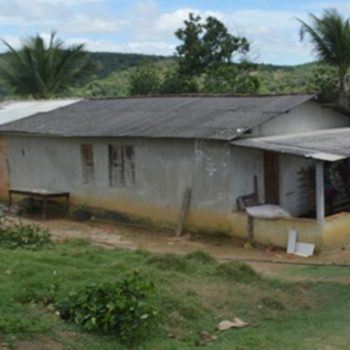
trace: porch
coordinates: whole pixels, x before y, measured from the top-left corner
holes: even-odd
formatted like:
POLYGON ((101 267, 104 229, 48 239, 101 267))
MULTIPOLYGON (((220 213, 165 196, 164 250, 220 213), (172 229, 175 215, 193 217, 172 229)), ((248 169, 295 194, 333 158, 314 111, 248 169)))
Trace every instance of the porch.
MULTIPOLYGON (((343 243, 350 238, 350 128, 321 130, 305 133, 256 138, 241 139, 232 143, 237 146, 259 149, 263 151, 264 165, 264 204, 277 204, 291 213, 291 217, 287 217, 271 219, 265 218, 253 218, 253 238, 257 241, 266 244, 271 244, 286 248, 289 230, 296 230, 301 241, 315 244, 317 248, 331 247, 343 243)), ((247 237, 248 228, 252 223, 248 221, 248 215, 244 212, 235 212, 230 215, 230 220, 234 234, 243 237, 247 237)))

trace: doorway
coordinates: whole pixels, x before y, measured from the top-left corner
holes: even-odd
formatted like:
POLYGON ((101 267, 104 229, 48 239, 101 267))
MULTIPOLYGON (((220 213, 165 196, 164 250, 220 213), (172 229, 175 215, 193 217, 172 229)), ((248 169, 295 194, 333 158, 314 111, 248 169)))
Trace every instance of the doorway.
POLYGON ((275 152, 265 151, 264 154, 264 175, 265 197, 265 204, 274 204, 279 205, 279 199, 280 195, 279 190, 279 154, 275 152))

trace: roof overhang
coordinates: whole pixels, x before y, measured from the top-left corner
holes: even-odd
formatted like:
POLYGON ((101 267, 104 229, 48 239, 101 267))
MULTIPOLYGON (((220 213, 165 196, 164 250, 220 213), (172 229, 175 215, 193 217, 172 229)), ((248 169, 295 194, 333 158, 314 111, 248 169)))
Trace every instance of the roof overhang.
POLYGON ((63 99, 47 100, 43 100, 7 101, 0 103, 0 125, 12 122, 34 115, 38 113, 48 112, 73 104, 82 100, 81 98, 76 98, 72 99, 63 99))
POLYGON ((350 158, 350 128, 338 128, 334 129, 327 129, 315 131, 293 134, 271 136, 254 138, 242 138, 231 142, 232 145, 258 149, 294 155, 319 160, 332 162, 348 158, 350 158))

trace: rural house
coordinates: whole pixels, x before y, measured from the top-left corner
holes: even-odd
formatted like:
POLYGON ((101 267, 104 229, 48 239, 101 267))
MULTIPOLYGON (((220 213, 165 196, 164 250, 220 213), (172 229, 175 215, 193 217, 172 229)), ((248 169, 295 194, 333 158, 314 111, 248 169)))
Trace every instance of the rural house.
MULTIPOLYGON (((314 243, 319 247, 335 245, 350 235, 350 165, 350 117, 320 105, 312 95, 288 95, 284 96, 239 97, 162 97, 77 100, 48 111, 38 111, 18 120, 2 123, 0 130, 2 153, 0 161, 1 181, 0 188, 6 188, 8 182, 12 188, 38 188, 70 192, 71 204, 85 203, 96 211, 97 215, 109 215, 124 220, 146 220, 161 224, 176 224, 185 189, 191 188, 191 200, 186 222, 188 228, 200 230, 219 230, 238 237, 247 237, 249 223, 248 215, 236 202, 253 195, 260 204, 274 204, 284 209, 291 216, 274 219, 254 217, 254 239, 263 243, 286 246, 289 229, 296 229, 302 241, 314 243)), ((11 115, 12 111, 8 108, 0 112, 11 115)))
MULTIPOLYGON (((79 99, 67 99, 63 100, 39 101, 6 101, 0 103, 0 126, 12 122, 22 119, 41 112, 48 112, 61 107, 77 102, 79 99)), ((0 201, 7 201, 10 179, 9 180, 8 158, 8 144, 6 138, 0 135, 0 201)))

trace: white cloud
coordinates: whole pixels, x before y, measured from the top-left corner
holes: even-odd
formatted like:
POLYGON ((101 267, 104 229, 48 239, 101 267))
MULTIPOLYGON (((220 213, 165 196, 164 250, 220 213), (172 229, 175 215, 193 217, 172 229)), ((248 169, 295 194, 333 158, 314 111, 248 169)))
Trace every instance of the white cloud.
POLYGON ((236 31, 245 36, 252 42, 253 50, 258 50, 260 54, 259 61, 269 62, 273 61, 278 63, 295 61, 304 62, 311 59, 310 50, 307 44, 300 43, 298 34, 300 26, 296 18, 305 18, 305 13, 301 12, 287 11, 272 11, 253 10, 249 11, 239 11, 228 14, 224 17, 224 21, 233 32, 236 31))
POLYGON ((117 32, 122 26, 123 22, 118 20, 117 18, 113 19, 105 19, 96 17, 92 17, 84 14, 79 14, 74 17, 69 19, 65 24, 64 27, 61 27, 61 32, 80 33, 102 33, 117 32))
MULTIPOLYGON (((143 22, 147 21, 148 25, 146 26, 142 23, 138 23, 140 28, 136 25, 135 37, 139 43, 143 41, 148 43, 147 47, 151 47, 150 42, 156 41, 168 42, 169 51, 164 44, 161 53, 172 54, 176 43, 174 33, 179 27, 183 26, 183 22, 187 19, 190 12, 198 14, 203 18, 210 16, 214 16, 225 23, 232 33, 246 36, 252 44, 252 56, 258 56, 259 61, 269 62, 273 61, 278 63, 295 61, 302 62, 311 60, 310 49, 306 44, 299 42, 298 30, 300 26, 296 19, 300 17, 305 19, 306 13, 295 11, 265 11, 261 10, 237 11, 229 13, 225 13, 216 11, 202 11, 188 7, 165 13, 160 13, 156 16, 153 11, 151 18, 143 18, 143 22)), ((153 45, 157 49, 157 45, 153 45)))
MULTIPOLYGON (((258 55, 258 61, 285 63, 304 62, 312 59, 310 46, 306 43, 300 43, 298 34, 300 25, 294 18, 298 17, 307 20, 309 11, 320 15, 323 8, 336 7, 344 13, 348 13, 350 9, 350 2, 339 0, 333 3, 327 0, 315 2, 311 1, 307 2, 297 11, 278 11, 257 9, 226 12, 207 9, 203 10, 188 6, 171 11, 161 11, 157 4, 157 0, 141 0, 131 6, 123 13, 113 10, 116 0, 0 0, 0 24, 2 32, 6 34, 6 26, 17 26, 26 36, 37 32, 48 32, 52 29, 57 29, 61 38, 68 42, 87 42, 88 49, 95 51, 115 51, 136 52, 168 55, 173 54, 177 41, 174 34, 191 12, 201 15, 201 17, 214 16, 225 23, 231 32, 246 36, 252 43, 253 56, 258 55)), ((19 41, 15 35, 8 40, 13 40, 17 45, 19 41)), ((4 51, 4 47, 0 45, 0 50, 4 51)), ((214 1, 211 9, 215 9, 214 1)))

